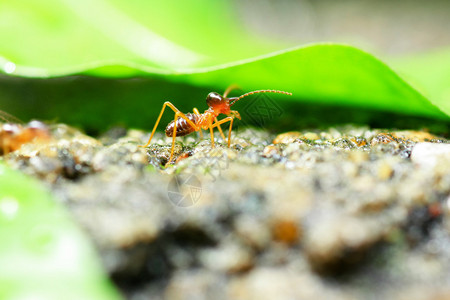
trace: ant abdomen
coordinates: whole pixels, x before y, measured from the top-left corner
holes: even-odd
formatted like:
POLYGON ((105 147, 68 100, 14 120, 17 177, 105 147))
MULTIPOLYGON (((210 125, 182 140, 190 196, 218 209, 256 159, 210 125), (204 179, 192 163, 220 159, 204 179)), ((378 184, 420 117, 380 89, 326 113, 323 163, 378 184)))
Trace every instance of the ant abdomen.
MULTIPOLYGON (((191 126, 184 118, 180 117, 178 117, 176 121, 177 123, 176 130, 176 136, 178 137, 187 135, 197 130, 191 126)), ((167 137, 172 137, 173 135, 174 123, 175 121, 171 121, 167 126, 165 130, 165 133, 167 137)), ((197 122, 200 116, 196 114, 188 113, 184 115, 195 124, 197 124, 197 122)))

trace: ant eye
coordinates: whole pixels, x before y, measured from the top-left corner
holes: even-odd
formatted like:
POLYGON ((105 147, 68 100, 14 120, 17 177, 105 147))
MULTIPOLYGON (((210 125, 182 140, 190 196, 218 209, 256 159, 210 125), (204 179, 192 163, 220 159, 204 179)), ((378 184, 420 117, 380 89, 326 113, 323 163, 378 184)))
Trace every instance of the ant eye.
POLYGON ((206 99, 207 105, 209 106, 213 106, 218 104, 222 102, 223 101, 223 97, 219 94, 215 92, 210 92, 212 93, 209 93, 206 99))

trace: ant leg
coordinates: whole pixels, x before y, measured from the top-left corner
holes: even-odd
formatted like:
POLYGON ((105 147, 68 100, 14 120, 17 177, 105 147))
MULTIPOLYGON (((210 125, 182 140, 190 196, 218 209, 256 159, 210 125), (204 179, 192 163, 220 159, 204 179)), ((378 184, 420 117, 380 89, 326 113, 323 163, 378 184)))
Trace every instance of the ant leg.
MULTIPOLYGON (((200 113, 197 108, 194 108, 193 111, 195 114, 200 115, 200 113)), ((203 139, 203 135, 201 127, 199 130, 200 139, 203 139)))
POLYGON ((174 149, 176 134, 177 128, 177 124, 176 120, 180 117, 193 124, 193 128, 197 131, 202 129, 196 125, 185 116, 185 114, 180 111, 178 111, 175 113, 174 120, 174 127, 172 137, 173 138, 172 141, 171 152, 169 160, 167 164, 170 164, 173 158, 174 149))
POLYGON ((171 160, 172 162, 174 149, 176 134, 177 123, 176 121, 180 115, 180 112, 176 112, 175 114, 174 121, 174 127, 172 137, 172 143, 171 152, 169 160, 167 164, 170 164, 171 160))
POLYGON ((231 133, 233 122, 233 117, 227 117, 223 119, 222 120, 215 123, 210 127, 220 127, 220 124, 222 124, 229 121, 230 123, 230 125, 228 135, 228 147, 230 147, 231 137, 231 133))
POLYGON ((157 127, 159 123, 164 111, 167 106, 173 110, 176 114, 178 113, 180 117, 186 120, 188 124, 194 128, 196 132, 197 131, 198 131, 200 127, 199 127, 186 117, 184 113, 183 113, 175 107, 172 103, 167 101, 167 102, 164 103, 161 111, 153 129, 149 139, 146 145, 139 147, 145 147, 149 146, 153 137, 157 127))
POLYGON ((155 124, 149 139, 145 146, 139 145, 144 148, 150 145, 151 141, 153 137, 157 127, 159 123, 165 109, 168 104, 166 104, 171 102, 165 102, 163 105, 162 109, 155 124))
POLYGON ((193 124, 193 126, 191 125, 196 131, 199 130, 201 130, 201 128, 196 125, 185 116, 185 114, 180 111, 178 111, 175 113, 174 120, 174 127, 172 137, 173 138, 172 141, 171 152, 169 160, 167 164, 170 164, 173 158, 174 148, 176 135, 177 127, 177 122, 176 122, 179 117, 183 118, 183 119, 193 124))
POLYGON ((215 147, 214 140, 213 127, 211 123, 209 123, 209 127, 211 136, 211 147, 213 148, 215 147))
MULTIPOLYGON (((222 130, 220 125, 217 126, 217 127, 224 141, 225 141, 225 137, 222 130)), ((215 119, 216 124, 218 121, 217 116, 215 119)))

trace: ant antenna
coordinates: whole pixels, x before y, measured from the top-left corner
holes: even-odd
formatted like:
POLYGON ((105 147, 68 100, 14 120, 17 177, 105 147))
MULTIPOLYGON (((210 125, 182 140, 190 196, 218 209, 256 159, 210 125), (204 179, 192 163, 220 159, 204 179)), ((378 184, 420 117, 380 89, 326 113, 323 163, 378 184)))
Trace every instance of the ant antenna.
POLYGON ((0 119, 5 122, 8 123, 12 123, 23 124, 24 122, 18 118, 12 115, 7 113, 4 111, 0 110, 0 119))
POLYGON ((232 98, 232 99, 229 104, 230 106, 234 105, 237 101, 243 98, 254 94, 263 93, 275 93, 289 95, 290 95, 291 97, 292 93, 278 90, 257 90, 255 91, 249 92, 242 95, 238 97, 232 98))

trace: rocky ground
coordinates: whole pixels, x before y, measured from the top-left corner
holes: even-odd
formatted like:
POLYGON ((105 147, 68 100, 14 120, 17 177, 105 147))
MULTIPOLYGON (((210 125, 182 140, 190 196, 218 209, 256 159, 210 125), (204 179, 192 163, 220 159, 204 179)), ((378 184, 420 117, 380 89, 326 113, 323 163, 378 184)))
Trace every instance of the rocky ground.
POLYGON ((177 139, 174 164, 167 165, 170 152, 170 140, 158 134, 149 148, 141 148, 148 137, 146 132, 116 128, 97 140, 64 125, 55 125, 51 130, 52 141, 41 144, 27 144, 3 157, 8 164, 42 180, 67 208, 96 245, 105 268, 127 299, 327 299, 450 299, 450 142, 425 131, 391 131, 351 125, 275 135, 256 129, 234 130, 231 148, 227 148, 218 134, 215 149, 211 149, 209 139, 200 140, 194 135, 177 139))

